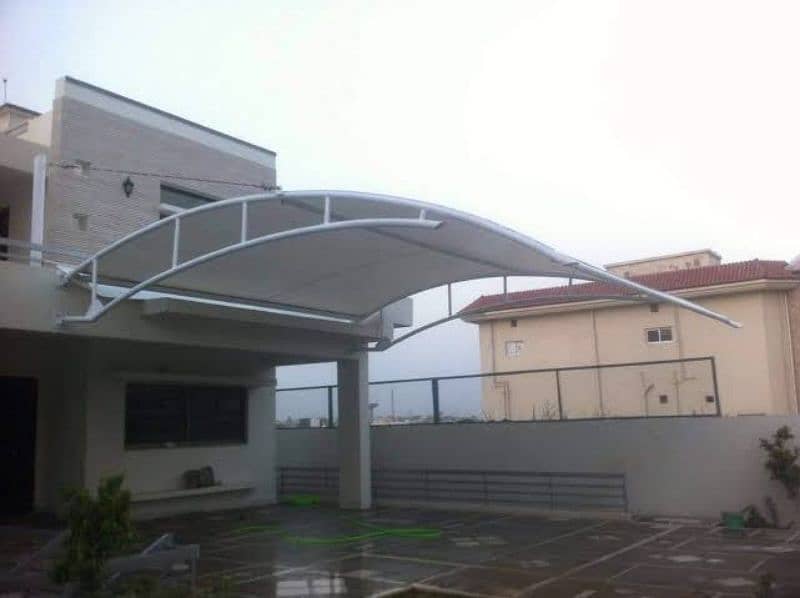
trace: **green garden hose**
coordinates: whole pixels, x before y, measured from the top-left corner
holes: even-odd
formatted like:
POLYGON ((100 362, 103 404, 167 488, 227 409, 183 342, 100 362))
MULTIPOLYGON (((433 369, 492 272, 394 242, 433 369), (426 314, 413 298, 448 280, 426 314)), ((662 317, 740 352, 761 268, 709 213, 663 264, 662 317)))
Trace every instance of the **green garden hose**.
POLYGON ((383 527, 352 518, 343 518, 357 526, 371 530, 360 534, 326 537, 308 537, 293 535, 276 525, 258 525, 242 526, 231 531, 233 535, 243 535, 252 533, 275 532, 282 538, 294 543, 304 545, 328 545, 349 544, 382 537, 391 537, 422 540, 441 538, 441 531, 435 528, 419 527, 383 527))

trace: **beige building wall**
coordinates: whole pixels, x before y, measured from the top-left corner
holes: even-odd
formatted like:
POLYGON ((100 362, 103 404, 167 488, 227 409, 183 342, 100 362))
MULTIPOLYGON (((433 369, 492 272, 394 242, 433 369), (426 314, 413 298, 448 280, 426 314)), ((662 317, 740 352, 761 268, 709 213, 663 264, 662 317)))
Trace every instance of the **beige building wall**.
MULTIPOLYGON (((724 295, 694 298, 699 303, 743 323, 742 329, 733 329, 688 311, 662 306, 654 313, 647 304, 577 309, 573 306, 550 307, 550 311, 518 310, 515 328, 509 316, 479 322, 482 371, 508 371, 669 360, 715 356, 719 397, 723 414, 796 414, 797 408, 786 290, 758 290, 724 295), (646 329, 672 327, 673 342, 647 343, 646 329), (506 355, 507 343, 523 342, 521 352, 515 357, 506 355)), ((487 419, 552 419, 558 417, 558 387, 560 383, 563 415, 569 418, 707 414, 716 413, 712 371, 708 361, 674 364, 645 365, 560 372, 558 382, 554 372, 499 376, 484 379, 482 409, 487 419)))
POLYGON ((710 249, 700 250, 621 262, 606 265, 605 268, 612 273, 626 277, 688 269, 721 264, 721 256, 710 249))

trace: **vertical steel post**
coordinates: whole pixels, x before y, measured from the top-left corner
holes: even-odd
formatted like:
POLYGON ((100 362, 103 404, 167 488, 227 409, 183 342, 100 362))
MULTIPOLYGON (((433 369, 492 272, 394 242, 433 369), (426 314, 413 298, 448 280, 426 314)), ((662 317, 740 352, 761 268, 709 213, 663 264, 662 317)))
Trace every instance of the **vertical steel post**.
POLYGON ((98 268, 97 259, 93 259, 91 263, 91 287, 90 306, 90 310, 94 309, 97 298, 97 270, 98 268))
POLYGON ((245 243, 247 241, 248 231, 248 202, 244 201, 242 204, 241 220, 240 241, 241 243, 245 243))
POLYGON ((626 475, 622 473, 622 481, 623 497, 624 511, 627 512, 629 507, 627 487, 627 482, 626 475))
POLYGON ((452 286, 449 282, 447 286, 448 309, 448 317, 452 316, 453 315, 452 304, 452 286))
POLYGON ((433 411, 433 424, 440 424, 439 390, 439 382, 438 378, 431 378, 432 391, 433 411))
POLYGON ((172 268, 174 268, 178 265, 179 257, 180 231, 180 224, 181 220, 180 217, 176 217, 174 221, 173 237, 172 260, 172 268))
POLYGON ((328 417, 328 427, 331 428, 335 427, 334 424, 333 398, 333 386, 327 386, 327 395, 328 417))
POLYGON ((560 370, 556 369, 555 371, 556 383, 557 396, 558 404, 559 416, 559 420, 563 420, 563 416, 562 393, 560 379, 560 370))
POLYGON ((716 415, 721 417, 721 407, 718 389, 718 383, 716 369, 715 360, 715 356, 710 356, 711 364, 712 376, 714 392, 716 409, 716 415))

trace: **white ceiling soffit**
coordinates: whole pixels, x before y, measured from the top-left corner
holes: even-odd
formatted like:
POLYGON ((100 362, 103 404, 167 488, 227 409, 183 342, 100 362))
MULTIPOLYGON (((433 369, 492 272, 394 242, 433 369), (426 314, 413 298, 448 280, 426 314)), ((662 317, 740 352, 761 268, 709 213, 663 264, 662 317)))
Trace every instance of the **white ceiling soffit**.
POLYGON ((103 305, 94 292, 88 314, 64 317, 63 321, 94 321, 123 300, 147 289, 361 320, 400 299, 420 291, 453 282, 500 276, 534 276, 565 277, 613 283, 621 287, 621 294, 633 292, 658 302, 672 303, 736 327, 738 323, 691 302, 643 286, 560 253, 538 241, 487 220, 441 206, 398 197, 346 191, 279 191, 230 199, 188 210, 156 222, 110 245, 79 265, 65 279, 122 285, 129 290, 103 305))

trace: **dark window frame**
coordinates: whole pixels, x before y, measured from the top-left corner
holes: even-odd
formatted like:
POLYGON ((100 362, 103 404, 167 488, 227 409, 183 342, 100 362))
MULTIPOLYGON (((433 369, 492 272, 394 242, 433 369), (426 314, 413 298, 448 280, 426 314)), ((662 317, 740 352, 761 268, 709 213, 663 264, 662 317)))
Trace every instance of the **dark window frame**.
POLYGON ((658 327, 645 329, 645 339, 648 344, 661 344, 674 342, 675 338, 672 326, 662 326, 658 327))
POLYGON ((178 185, 161 183, 159 189, 159 208, 166 206, 180 210, 185 210, 216 202, 220 199, 195 190, 182 187, 178 185), (180 196, 184 196, 188 199, 197 201, 195 205, 180 205, 180 202, 176 203, 164 200, 164 191, 180 196))
POLYGON ((124 445, 126 450, 207 446, 239 446, 248 444, 249 397, 246 387, 235 385, 157 382, 130 382, 125 385, 124 445), (148 431, 153 432, 147 419, 148 402, 155 403, 169 401, 176 403, 165 410, 163 405, 150 409, 160 425, 165 423, 164 416, 158 413, 159 408, 174 417, 172 430, 166 429, 166 433, 159 439, 157 432, 149 437, 145 434, 137 432, 137 426, 148 426, 148 431), (218 427, 214 429, 214 422, 218 424, 233 414, 230 426, 233 431, 218 427), (201 415, 203 406, 206 408, 206 418, 201 415), (191 412, 194 403, 195 413, 191 412))

